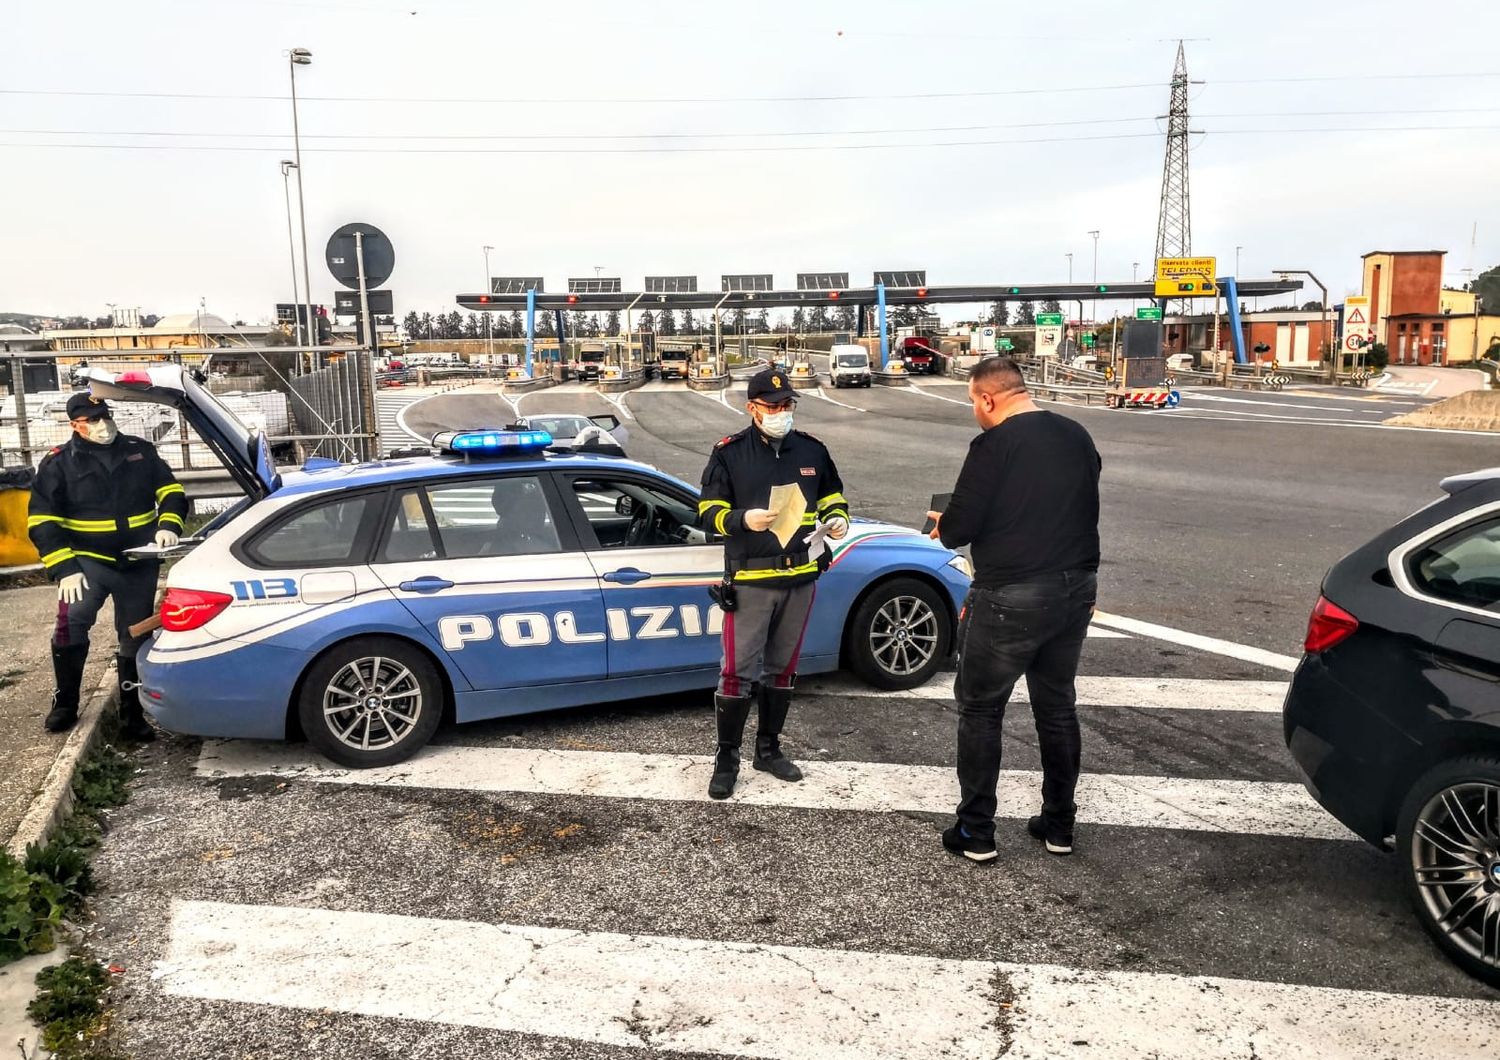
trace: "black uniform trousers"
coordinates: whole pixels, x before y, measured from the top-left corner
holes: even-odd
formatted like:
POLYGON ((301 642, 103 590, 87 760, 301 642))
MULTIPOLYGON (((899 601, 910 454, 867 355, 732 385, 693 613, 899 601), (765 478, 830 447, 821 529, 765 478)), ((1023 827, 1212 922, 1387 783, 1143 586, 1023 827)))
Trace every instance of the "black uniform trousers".
POLYGON ((112 599, 119 654, 133 658, 148 636, 132 637, 128 627, 149 617, 153 610, 160 563, 155 560, 108 564, 80 556, 78 561, 88 584, 82 600, 72 604, 60 601, 52 644, 58 648, 88 644, 89 634, 106 599, 112 599))

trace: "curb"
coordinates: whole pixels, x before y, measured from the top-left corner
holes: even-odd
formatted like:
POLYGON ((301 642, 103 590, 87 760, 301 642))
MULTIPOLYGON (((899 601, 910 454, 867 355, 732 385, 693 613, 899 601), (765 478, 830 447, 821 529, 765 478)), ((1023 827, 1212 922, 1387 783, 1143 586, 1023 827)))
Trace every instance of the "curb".
POLYGON ((44 782, 7 845, 8 851, 19 859, 24 857, 27 846, 33 842, 44 843, 58 826, 71 815, 74 803, 72 780, 80 762, 99 743, 101 724, 114 692, 116 668, 112 663, 106 669, 46 777, 44 782))
POLYGON ((0 588, 19 587, 42 583, 46 582, 45 568, 39 563, 16 566, 0 567, 0 588))

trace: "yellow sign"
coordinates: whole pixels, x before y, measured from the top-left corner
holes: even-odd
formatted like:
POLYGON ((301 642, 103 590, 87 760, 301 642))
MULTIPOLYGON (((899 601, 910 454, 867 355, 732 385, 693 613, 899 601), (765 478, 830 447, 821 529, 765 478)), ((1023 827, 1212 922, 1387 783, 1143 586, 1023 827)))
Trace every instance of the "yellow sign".
POLYGON ((1213 297, 1218 295, 1216 261, 1215 257, 1178 257, 1157 259, 1154 292, 1155 297, 1185 298, 1202 297, 1213 297))

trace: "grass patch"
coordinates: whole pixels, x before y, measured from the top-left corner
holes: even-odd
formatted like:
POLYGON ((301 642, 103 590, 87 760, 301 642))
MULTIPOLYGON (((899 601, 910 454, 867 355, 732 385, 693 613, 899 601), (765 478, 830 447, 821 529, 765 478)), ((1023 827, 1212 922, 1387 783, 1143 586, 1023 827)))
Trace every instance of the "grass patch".
POLYGON ((107 743, 82 763, 73 780, 75 811, 46 844, 30 844, 21 860, 0 849, 0 965, 55 948, 63 918, 80 910, 94 883, 88 859, 101 834, 100 811, 123 804, 127 797, 126 784, 134 768, 126 757, 107 743))
POLYGON ((38 994, 29 1004, 27 1011, 32 1020, 43 1028, 41 1045, 54 1053, 55 1060, 102 1060, 115 1055, 105 1040, 110 1025, 104 997, 109 977, 96 961, 74 955, 62 963, 48 967, 36 975, 38 994))

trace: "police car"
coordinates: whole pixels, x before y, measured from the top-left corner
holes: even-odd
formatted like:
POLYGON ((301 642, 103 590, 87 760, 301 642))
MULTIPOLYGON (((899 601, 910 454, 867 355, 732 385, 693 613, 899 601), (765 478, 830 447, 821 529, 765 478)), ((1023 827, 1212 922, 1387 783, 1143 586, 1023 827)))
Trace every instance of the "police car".
MULTIPOLYGON (((181 367, 164 366, 119 374, 85 369, 92 392, 113 402, 155 401, 181 411, 247 494, 193 539, 194 549, 171 567, 160 611, 162 627, 141 650, 142 703, 158 722, 171 731, 213 737, 280 739, 302 735, 330 760, 356 768, 404 761, 428 741, 444 717, 461 722, 700 688, 716 684, 723 616, 706 591, 723 576, 723 548, 696 526, 697 490, 651 467, 603 452, 552 449, 545 431, 459 430, 433 438, 438 454, 349 465, 315 458, 298 471, 278 472, 265 437, 249 429, 181 367)), ((932 677, 952 649, 957 614, 971 577, 967 560, 914 530, 856 519, 820 583, 798 670, 804 675, 844 667, 886 690, 913 687, 932 677)))

